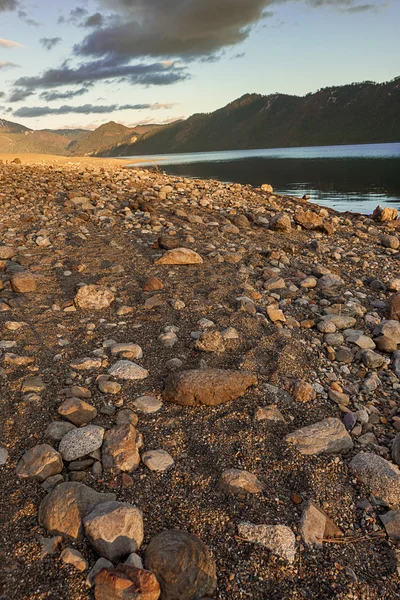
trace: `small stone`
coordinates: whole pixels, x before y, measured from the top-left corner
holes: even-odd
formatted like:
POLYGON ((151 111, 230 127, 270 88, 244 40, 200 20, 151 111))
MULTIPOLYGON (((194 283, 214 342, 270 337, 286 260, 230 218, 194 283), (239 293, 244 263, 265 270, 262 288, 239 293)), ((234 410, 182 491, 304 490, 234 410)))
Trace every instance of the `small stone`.
POLYGON ((31 392, 38 393, 42 392, 45 388, 45 385, 41 377, 37 376, 29 376, 24 379, 21 389, 22 393, 27 393, 31 392))
POLYGON ((87 310, 100 310, 108 308, 111 305, 115 298, 115 294, 105 286, 97 285, 87 285, 80 288, 75 297, 74 302, 79 308, 87 310))
POLYGON ((36 291, 36 280, 34 276, 28 272, 24 271, 22 272, 16 273, 12 276, 11 281, 11 286, 14 292, 21 293, 31 293, 36 291))
POLYGON ((77 550, 72 548, 66 547, 63 551, 60 556, 60 560, 64 563, 70 565, 74 567, 81 572, 85 571, 88 567, 88 563, 81 553, 77 550))
POLYGON ((229 493, 240 494, 247 492, 253 494, 263 492, 264 487, 255 475, 244 470, 238 469, 230 469, 223 472, 221 478, 221 486, 223 490, 229 493))
POLYGON ((399 466, 400 466, 400 433, 397 433, 393 441, 392 445, 391 454, 393 462, 399 466))
POLYGON ((56 553, 63 540, 62 536, 57 536, 49 538, 40 537, 40 541, 42 548, 40 557, 42 560, 48 556, 52 555, 56 553))
POLYGON ((209 353, 221 353, 225 351, 224 339, 222 335, 219 331, 215 330, 213 331, 209 331, 203 332, 200 336, 200 338, 196 341, 195 346, 198 350, 209 353))
POLYGON ((5 447, 0 446, 0 466, 2 466, 6 464, 8 460, 9 454, 8 456, 8 452, 5 447))
POLYGON ((280 422, 285 423, 285 419, 282 414, 279 410, 276 405, 269 405, 271 406, 258 407, 255 414, 255 419, 258 421, 269 420, 267 421, 280 422))
POLYGON ((71 368, 78 371, 87 370, 93 370, 101 368, 102 364, 101 359, 88 357, 83 358, 74 360, 70 364, 71 368))
POLYGON ((70 431, 71 431, 77 428, 71 423, 62 421, 52 421, 48 426, 45 431, 45 436, 49 438, 54 442, 58 442, 70 431))
POLYGON ((324 539, 343 537, 343 533, 321 509, 312 501, 308 501, 305 506, 303 511, 301 523, 301 535, 306 545, 313 545, 318 547, 322 547, 324 539))
POLYGON ((149 414, 157 412, 162 408, 162 401, 152 396, 141 396, 132 403, 135 409, 145 414, 149 414))
POLYGON ((143 462, 149 470, 159 472, 165 471, 166 470, 174 465, 174 460, 169 453, 165 451, 160 449, 161 450, 152 450, 144 452, 142 456, 142 460, 143 462))
POLYGON ((97 415, 97 411, 95 407, 77 398, 68 398, 59 406, 58 412, 61 416, 77 426, 85 425, 91 422, 97 415))
POLYGON ((155 261, 155 264, 168 265, 183 265, 202 264, 203 260, 201 256, 197 253, 192 250, 185 248, 177 248, 172 250, 168 250, 162 257, 155 261))
POLYGON ((300 402, 310 402, 316 398, 316 392, 314 388, 311 384, 304 380, 297 380, 294 384, 292 391, 293 398, 300 402))
POLYGON ((153 573, 145 570, 126 564, 119 564, 116 568, 109 568, 101 570, 95 580, 95 600, 158 600, 160 597, 160 585, 153 573))
POLYGON ((148 375, 148 371, 135 363, 128 360, 120 360, 111 367, 107 372, 118 379, 125 380, 140 380, 145 379, 148 375))
POLYGON ((104 381, 99 381, 98 386, 100 392, 104 394, 110 394, 115 395, 121 392, 122 387, 118 382, 108 381, 110 380, 106 380, 104 381))
POLYGON ((154 277, 151 276, 146 279, 143 285, 143 290, 146 291, 157 291, 163 289, 163 284, 158 278, 154 277))
POLYGON ((380 515, 380 518, 390 539, 395 542, 400 542, 400 512, 392 510, 383 515, 380 515))
POLYGON ((298 430, 286 436, 286 442, 293 444, 300 453, 307 455, 316 455, 324 453, 340 453, 349 451, 353 446, 353 442, 344 425, 338 418, 328 418, 298 430))
POLYGON ((72 430, 65 435, 62 439, 59 446, 59 450, 64 460, 71 462, 89 454, 98 449, 102 446, 104 435, 104 428, 93 425, 88 425, 88 426, 72 430))
POLYGON ((138 359, 142 358, 143 354, 142 348, 138 345, 133 343, 119 343, 111 346, 111 355, 116 356, 123 353, 128 353, 132 356, 129 357, 133 359, 138 359))

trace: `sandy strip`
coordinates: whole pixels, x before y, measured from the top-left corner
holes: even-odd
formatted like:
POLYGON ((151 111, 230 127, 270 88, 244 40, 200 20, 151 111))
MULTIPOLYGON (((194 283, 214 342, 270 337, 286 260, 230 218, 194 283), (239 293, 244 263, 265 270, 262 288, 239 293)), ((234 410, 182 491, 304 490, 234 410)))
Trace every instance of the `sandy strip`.
POLYGON ((121 167, 127 164, 133 164, 141 161, 130 158, 123 159, 111 158, 83 157, 76 157, 40 154, 17 154, 9 153, 11 154, 0 154, 0 161, 7 162, 12 162, 15 158, 19 158, 24 164, 66 165, 72 165, 93 166, 102 167, 119 166, 121 167))

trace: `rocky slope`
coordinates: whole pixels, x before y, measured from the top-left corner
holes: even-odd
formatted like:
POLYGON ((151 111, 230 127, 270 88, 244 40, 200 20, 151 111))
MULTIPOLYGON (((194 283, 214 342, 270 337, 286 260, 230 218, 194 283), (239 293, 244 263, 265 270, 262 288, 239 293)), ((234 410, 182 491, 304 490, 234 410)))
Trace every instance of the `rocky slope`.
MULTIPOLYGON (((391 142, 400 142, 400 77, 382 85, 371 82, 326 88, 302 97, 280 94, 267 95, 249 94, 210 114, 197 114, 187 119, 148 133, 123 151, 125 155, 138 155, 183 152, 189 152, 328 145, 391 142)), ((120 155, 118 146, 107 154, 114 157, 120 155)))
POLYGON ((8 600, 154 598, 286 599, 299 598, 395 599, 399 591, 400 429, 400 301, 398 220, 391 209, 367 216, 335 213, 302 200, 276 196, 268 185, 261 188, 175 178, 149 171, 99 167, 0 164, 0 395, 2 422, 0 442, 2 527, 0 533, 0 593, 8 600))

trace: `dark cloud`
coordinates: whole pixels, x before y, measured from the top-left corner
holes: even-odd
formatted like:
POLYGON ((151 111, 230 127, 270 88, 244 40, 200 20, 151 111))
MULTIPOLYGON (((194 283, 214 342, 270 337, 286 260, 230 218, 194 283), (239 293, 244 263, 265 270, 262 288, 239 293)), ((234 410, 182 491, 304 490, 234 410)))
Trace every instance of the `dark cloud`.
POLYGON ((65 100, 84 95, 88 92, 88 87, 83 87, 77 90, 71 90, 64 92, 60 92, 54 91, 44 92, 40 94, 40 98, 48 102, 60 100, 65 100))
POLYGON ((84 27, 99 27, 103 25, 104 23, 104 16, 100 13, 98 12, 94 14, 89 16, 82 24, 84 27))
POLYGON ((104 114, 124 110, 141 110, 148 109, 155 110, 169 108, 173 105, 154 104, 120 105, 115 104, 111 105, 98 106, 90 104, 80 106, 72 106, 66 105, 56 108, 52 108, 47 106, 39 107, 23 107, 17 110, 13 114, 13 116, 21 118, 35 118, 50 115, 81 114, 104 114))
POLYGON ((72 10, 71 10, 68 16, 69 17, 60 16, 58 20, 58 24, 65 24, 63 23, 75 24, 75 25, 79 24, 81 20, 89 14, 87 10, 83 8, 79 7, 76 8, 72 10))
POLYGON ((40 23, 30 17, 29 16, 27 12, 23 10, 19 10, 18 13, 18 17, 23 21, 29 25, 36 27, 40 27, 40 23))
POLYGON ((58 44, 62 41, 62 37, 56 37, 52 38, 42 38, 39 40, 42 46, 46 49, 50 51, 51 50, 58 44))
POLYGON ((5 92, 0 92, 0 98, 4 98, 6 96, 5 92))
POLYGON ((28 97, 33 95, 34 91, 22 89, 16 89, 12 91, 8 101, 11 102, 15 103, 16 102, 20 102, 24 100, 28 97))
POLYGON ((25 90, 50 89, 65 85, 83 85, 97 81, 111 79, 109 80, 122 79, 133 84, 150 85, 169 85, 187 79, 188 75, 185 69, 174 65, 166 65, 162 63, 127 65, 129 64, 120 64, 112 59, 104 59, 83 64, 76 68, 71 67, 65 63, 60 68, 48 70, 36 77, 23 77, 17 80, 14 84, 16 88, 25 90))
POLYGON ((16 9, 18 4, 17 0, 0 0, 0 12, 10 10, 14 10, 16 9))
POLYGON ((354 14, 366 12, 377 12, 381 10, 387 6, 387 4, 386 4, 379 6, 371 4, 362 4, 345 9, 345 12, 354 14))

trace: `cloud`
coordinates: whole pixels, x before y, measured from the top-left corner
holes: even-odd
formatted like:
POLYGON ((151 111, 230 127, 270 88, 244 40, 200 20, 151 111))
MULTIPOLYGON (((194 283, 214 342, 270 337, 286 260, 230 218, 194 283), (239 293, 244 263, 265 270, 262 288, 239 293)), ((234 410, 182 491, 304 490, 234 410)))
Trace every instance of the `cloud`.
POLYGON ((44 48, 50 51, 51 50, 58 44, 62 41, 62 37, 55 37, 53 38, 41 38, 39 41, 44 48))
POLYGON ((80 114, 104 114, 124 110, 142 110, 146 109, 155 110, 170 108, 175 105, 169 104, 139 104, 133 105, 129 104, 123 105, 119 105, 115 104, 111 105, 97 105, 87 104, 80 106, 74 106, 66 105, 56 108, 52 108, 47 106, 37 107, 24 107, 20 108, 13 113, 13 116, 23 118, 34 118, 51 115, 80 114))
POLYGON ((98 12, 88 17, 82 24, 85 27, 99 27, 103 25, 104 23, 104 18, 102 14, 98 12))
POLYGON ((24 47, 20 43, 9 40, 2 38, 0 38, 0 46, 7 48, 11 48, 24 47))
POLYGON ((15 82, 15 88, 33 91, 39 89, 51 89, 66 85, 83 85, 102 80, 124 79, 132 84, 151 85, 169 85, 188 78, 185 68, 174 65, 167 67, 161 63, 126 65, 112 59, 104 59, 83 64, 76 68, 72 68, 66 62, 59 69, 50 69, 36 77, 22 77, 15 82))
POLYGON ((81 96, 88 92, 88 87, 83 87, 77 90, 71 90, 64 92, 60 92, 54 91, 44 92, 40 94, 40 98, 48 102, 59 100, 66 100, 75 97, 81 96))
POLYGON ((388 2, 384 4, 379 6, 378 5, 370 4, 365 4, 353 6, 345 9, 345 12, 355 14, 367 12, 378 12, 382 10, 388 6, 388 2))
POLYGON ((12 62, 6 61, 1 61, 0 59, 0 70, 3 70, 9 68, 15 68, 20 66, 12 62))
POLYGON ((28 97, 33 95, 34 93, 33 91, 29 90, 20 89, 16 89, 12 91, 8 101, 13 103, 18 102, 20 102, 28 97))
POLYGON ((18 4, 17 1, 18 0, 0 0, 0 12, 8 10, 14 10, 16 9, 18 4))
POLYGON ((19 10, 18 13, 17 12, 19 18, 26 23, 31 26, 38 27, 40 26, 40 23, 29 17, 29 15, 23 10, 19 10))
POLYGON ((79 7, 76 8, 71 10, 68 17, 61 16, 58 20, 58 24, 62 24, 67 23, 77 25, 79 24, 81 20, 89 14, 87 10, 83 8, 79 7))

